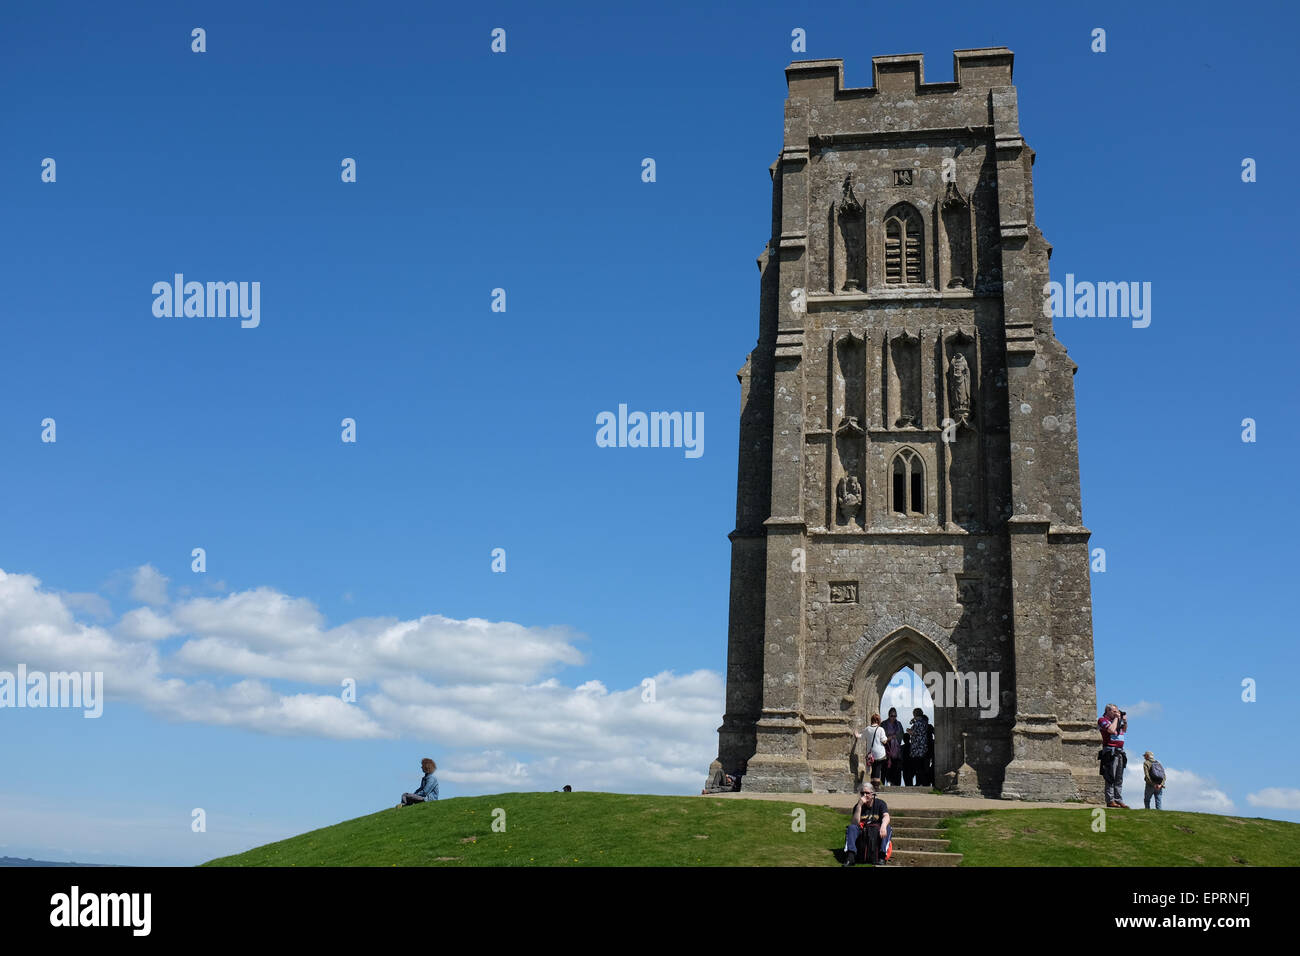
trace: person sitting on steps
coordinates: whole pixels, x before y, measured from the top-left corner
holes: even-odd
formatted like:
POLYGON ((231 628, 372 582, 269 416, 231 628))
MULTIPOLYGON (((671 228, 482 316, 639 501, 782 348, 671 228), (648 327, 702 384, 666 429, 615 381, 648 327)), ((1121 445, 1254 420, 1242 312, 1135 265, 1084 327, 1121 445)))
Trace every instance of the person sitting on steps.
POLYGON ((851 822, 846 829, 843 866, 851 866, 858 862, 865 862, 882 866, 886 861, 884 851, 891 838, 891 824, 887 803, 875 796, 874 788, 867 782, 858 788, 858 798, 854 806, 851 822))

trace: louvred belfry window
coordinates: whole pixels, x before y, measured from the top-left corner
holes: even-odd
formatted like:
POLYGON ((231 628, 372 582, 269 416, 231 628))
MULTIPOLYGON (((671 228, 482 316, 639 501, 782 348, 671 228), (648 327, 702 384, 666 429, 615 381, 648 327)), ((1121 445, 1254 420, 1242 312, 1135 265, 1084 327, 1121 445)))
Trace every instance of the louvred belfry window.
POLYGON ((924 280, 923 265, 924 259, 922 221, 919 213, 910 204, 901 203, 891 208, 885 220, 885 280, 887 284, 921 284, 924 280))

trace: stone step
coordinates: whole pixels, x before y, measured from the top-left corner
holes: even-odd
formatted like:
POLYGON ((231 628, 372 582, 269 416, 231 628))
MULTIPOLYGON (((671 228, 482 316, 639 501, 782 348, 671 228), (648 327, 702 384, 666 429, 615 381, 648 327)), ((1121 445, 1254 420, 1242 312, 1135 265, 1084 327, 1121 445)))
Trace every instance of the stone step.
POLYGON ((900 823, 892 823, 894 831, 894 836, 914 836, 919 839, 926 840, 941 840, 948 839, 948 831, 932 829, 932 827, 916 826, 905 826, 900 823))
MULTIPOLYGON (((934 826, 938 819, 921 819, 914 817, 910 819, 906 817, 890 817, 889 821, 895 830, 943 830, 943 827, 934 826)), ((917 836, 924 836, 924 834, 917 834, 917 836)), ((941 837, 947 834, 940 834, 941 837)))
POLYGON ((903 850, 895 849, 889 865, 896 865, 908 867, 956 867, 960 865, 962 858, 962 853, 937 852, 921 850, 903 850))
POLYGON ((940 819, 954 815, 958 811, 934 808, 910 808, 900 807, 896 810, 890 810, 891 817, 899 817, 940 819))
POLYGON ((896 829, 944 829, 937 826, 938 820, 923 818, 918 818, 898 817, 891 815, 891 825, 896 829))
POLYGON ((925 851, 941 853, 948 852, 950 845, 950 841, 946 839, 922 839, 907 837, 901 837, 895 834, 893 838, 893 842, 895 853, 903 851, 925 851))

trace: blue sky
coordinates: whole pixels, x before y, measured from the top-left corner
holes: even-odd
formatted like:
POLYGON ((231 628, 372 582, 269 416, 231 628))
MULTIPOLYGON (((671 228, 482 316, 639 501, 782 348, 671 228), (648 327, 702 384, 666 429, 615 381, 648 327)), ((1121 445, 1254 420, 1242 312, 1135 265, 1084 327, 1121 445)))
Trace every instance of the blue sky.
POLYGON ((1108 564, 1092 581, 1099 695, 1136 713, 1130 739, 1175 769, 1167 805, 1300 820, 1300 760, 1288 734, 1300 662, 1293 605, 1296 446, 1290 425, 1297 348, 1292 40, 1299 17, 1289 4, 1091 4, 927 4, 924 15, 851 3, 718 5, 499 4, 471 12, 424 3, 224 4, 11 4, 0 23, 0 194, 4 348, 0 350, 0 668, 103 667, 110 699, 97 721, 68 710, 0 710, 0 854, 114 862, 191 863, 384 807, 417 783, 419 757, 438 759, 443 795, 560 788, 694 793, 714 752, 721 714, 741 363, 757 337, 758 256, 768 237, 771 163, 780 149, 785 67, 793 58, 843 57, 849 86, 870 85, 870 56, 923 51, 928 81, 951 79, 953 49, 1005 44, 1014 51, 1022 130, 1035 151, 1036 221, 1054 247, 1052 277, 1152 282, 1152 324, 1062 317, 1056 331, 1075 359, 1084 518, 1108 564), (597 448, 595 416, 619 407, 704 413, 704 451, 597 448), (154 317, 152 285, 178 273, 193 281, 260 281, 261 319, 154 317), (338 700, 343 673, 356 672, 358 702, 338 700), (343 157, 357 160, 357 183, 339 181, 343 157), (494 27, 506 29, 506 53, 489 51, 494 27), (191 52, 192 28, 206 29, 207 52, 191 52), (1090 51, 1093 28, 1107 30, 1107 52, 1090 51), (807 31, 807 53, 791 52, 792 29, 807 31), (1241 182, 1243 158, 1257 161, 1258 182, 1241 182), (342 419, 356 420, 357 442, 340 441, 342 419), (505 548, 507 572, 492 573, 492 549, 505 548), (193 548, 206 549, 207 572, 191 571, 193 548), (207 832, 191 831, 192 809, 206 810, 207 832), (41 182, 43 158, 56 159, 56 182, 41 182), (644 157, 656 160, 656 183, 641 182, 644 157), (1240 700, 1244 678, 1257 680, 1257 701, 1240 700), (44 418, 55 419, 57 442, 40 441, 44 418), (1246 417, 1257 420, 1257 442, 1240 440, 1246 417), (506 312, 491 311, 494 288, 506 289, 506 312))

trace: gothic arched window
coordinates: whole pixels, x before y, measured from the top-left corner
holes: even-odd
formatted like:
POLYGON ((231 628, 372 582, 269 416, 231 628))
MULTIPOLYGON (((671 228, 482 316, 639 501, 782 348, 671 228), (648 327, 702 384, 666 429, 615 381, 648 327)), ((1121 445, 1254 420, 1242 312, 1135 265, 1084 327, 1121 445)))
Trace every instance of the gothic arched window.
POLYGON ((910 448, 904 448, 894 456, 892 464, 892 507, 894 512, 906 515, 918 515, 926 513, 926 497, 924 467, 921 457, 910 448))
POLYGON ((884 224, 885 230, 885 283, 890 284, 921 284, 924 280, 924 256, 922 218, 914 207, 905 202, 894 205, 886 215, 884 224))

